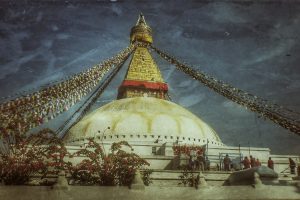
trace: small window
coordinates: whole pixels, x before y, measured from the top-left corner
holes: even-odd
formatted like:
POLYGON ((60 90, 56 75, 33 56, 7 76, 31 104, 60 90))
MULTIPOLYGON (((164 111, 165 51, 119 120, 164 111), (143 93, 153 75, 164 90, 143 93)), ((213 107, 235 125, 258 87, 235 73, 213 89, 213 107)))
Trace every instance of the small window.
POLYGON ((140 138, 140 135, 137 135, 138 138, 140 138))
POLYGON ((190 138, 187 139, 190 140, 190 138))
POLYGON ((123 135, 123 139, 124 138, 127 136, 123 135))
POLYGON ((195 141, 196 141, 195 137, 194 140, 195 141))
POLYGON ((173 136, 170 136, 171 139, 173 139, 173 136))
POLYGON ((185 137, 183 137, 183 140, 185 140, 185 137))
POLYGON ((157 137, 160 138, 160 136, 157 137))
POLYGON ((200 138, 199 140, 198 138, 198 142, 201 142, 200 138))
POLYGON ((177 140, 179 140, 179 137, 177 137, 177 140))
POLYGON ((147 138, 147 135, 144 135, 144 138, 147 138))
POLYGON ((134 135, 130 135, 131 139, 133 136, 134 135))
POLYGON ((152 135, 150 136, 153 138, 156 136, 152 135))
POLYGON ((116 138, 119 138, 118 134, 117 136, 116 134, 116 138))
MULTIPOLYGON (((106 139, 106 136, 104 136, 104 139, 106 139)), ((100 138, 99 137, 99 139, 100 139, 100 138)))
POLYGON ((111 134, 110 138, 114 137, 112 136, 111 134))
POLYGON ((202 141, 205 142, 205 140, 202 141))
POLYGON ((167 136, 165 136, 165 139, 167 139, 167 136))

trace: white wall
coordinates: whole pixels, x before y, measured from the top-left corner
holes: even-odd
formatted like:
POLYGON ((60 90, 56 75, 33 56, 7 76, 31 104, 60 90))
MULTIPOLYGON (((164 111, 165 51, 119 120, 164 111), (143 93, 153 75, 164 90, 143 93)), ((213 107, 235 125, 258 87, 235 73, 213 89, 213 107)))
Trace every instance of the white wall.
MULTIPOLYGON (((288 167, 288 158, 291 157, 297 162, 299 161, 300 157, 299 155, 272 155, 269 148, 245 147, 217 146, 219 145, 208 145, 207 154, 209 159, 211 163, 212 168, 216 168, 217 165, 220 165, 220 159, 222 160, 225 155, 228 154, 232 160, 239 162, 239 159, 243 159, 244 156, 252 156, 259 159, 263 165, 267 165, 267 161, 270 156, 275 163, 274 170, 279 173, 288 167)), ((150 168, 155 169, 172 169, 173 164, 172 161, 174 157, 173 152, 173 143, 171 142, 158 141, 158 143, 154 143, 151 139, 151 141, 130 141, 135 153, 139 154, 141 157, 146 158, 149 163, 151 164, 150 168)), ((73 152, 79 149, 85 145, 81 143, 87 141, 85 140, 79 143, 71 145, 67 147, 69 151, 73 152)), ((113 141, 103 141, 103 145, 106 153, 110 153, 110 147, 113 141)), ((77 162, 83 158, 75 158, 76 162, 77 162)))

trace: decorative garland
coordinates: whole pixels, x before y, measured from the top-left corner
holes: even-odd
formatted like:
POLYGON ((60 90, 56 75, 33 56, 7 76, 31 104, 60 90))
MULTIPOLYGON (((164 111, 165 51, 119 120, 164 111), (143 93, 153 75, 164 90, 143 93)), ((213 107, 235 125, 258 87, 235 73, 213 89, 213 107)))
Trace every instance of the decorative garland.
POLYGON ((0 131, 3 133, 15 133, 22 134, 33 128, 54 118, 61 113, 68 110, 72 106, 79 101, 91 91, 102 79, 109 70, 123 62, 131 53, 134 49, 136 45, 131 45, 113 57, 99 64, 72 77, 65 81, 25 96, 0 104, 0 131))
POLYGON ((64 137, 69 130, 78 122, 82 119, 85 114, 90 110, 90 108, 100 96, 101 95, 112 80, 119 71, 129 56, 131 54, 128 54, 127 57, 123 58, 122 62, 115 66, 115 67, 113 70, 107 77, 86 100, 73 114, 68 120, 66 120, 64 124, 56 131, 58 134, 62 131, 64 137), (70 121, 74 118, 77 113, 79 113, 79 115, 76 120, 74 120, 72 124, 65 130, 64 130, 67 126, 70 121), (82 109, 83 107, 83 111, 82 109))
POLYGON ((259 114, 263 117, 265 117, 271 120, 275 123, 290 131, 300 135, 300 113, 284 108, 276 104, 273 104, 267 101, 256 96, 234 87, 219 80, 200 71, 198 71, 180 61, 174 57, 150 45, 145 44, 143 45, 147 46, 152 49, 157 53, 164 59, 172 64, 176 65, 176 68, 182 71, 194 79, 199 81, 211 89, 232 101, 241 105, 250 110, 255 112, 259 114))

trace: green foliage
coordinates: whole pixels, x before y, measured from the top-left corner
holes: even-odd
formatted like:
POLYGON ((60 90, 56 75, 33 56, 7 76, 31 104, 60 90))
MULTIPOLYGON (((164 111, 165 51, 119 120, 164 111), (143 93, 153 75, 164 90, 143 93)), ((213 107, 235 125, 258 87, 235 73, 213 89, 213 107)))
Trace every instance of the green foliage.
POLYGON ((147 169, 143 169, 145 170, 141 171, 142 178, 144 185, 149 186, 152 182, 151 178, 150 180, 150 176, 153 172, 153 170, 147 169))
POLYGON ((102 147, 99 143, 95 142, 93 138, 89 138, 88 144, 82 149, 75 153, 75 155, 87 157, 85 159, 76 165, 69 168, 72 178, 76 184, 96 184, 109 186, 118 185, 130 185, 133 179, 136 170, 142 168, 143 166, 150 165, 147 161, 141 158, 135 153, 129 152, 122 150, 123 147, 127 147, 131 150, 133 150, 131 146, 125 141, 118 142, 111 145, 111 151, 106 155, 105 155, 102 147))
MULTIPOLYGON (((147 161, 141 158, 136 154, 132 152, 132 147, 125 141, 111 144, 111 151, 106 155, 103 150, 102 145, 96 142, 91 138, 88 139, 88 144, 83 148, 71 155, 68 152, 61 139, 57 138, 54 132, 48 129, 44 129, 38 133, 29 136, 21 135, 2 135, 0 142, 0 178, 5 184, 22 185, 29 181, 30 177, 34 175, 42 175, 42 178, 50 174, 57 174, 61 170, 67 170, 70 174, 74 184, 87 185, 97 184, 110 186, 117 185, 130 185, 137 169, 140 169, 150 164, 147 161), (65 161, 66 156, 72 157, 74 156, 85 157, 80 163, 74 165, 70 162, 65 161), (129 151, 122 150, 125 148, 129 149, 129 151)), ((145 171, 143 176, 146 185, 150 183, 149 176, 151 171, 145 171)))
POLYGON ((199 181, 200 179, 199 175, 195 175, 193 170, 189 169, 189 167, 187 166, 181 166, 181 167, 183 170, 182 174, 180 175, 179 176, 181 182, 179 183, 178 184, 178 185, 182 185, 186 186, 195 187, 197 189, 199 185, 199 181))
POLYGON ((49 129, 45 129, 35 134, 31 134, 30 136, 22 135, 2 135, 0 142, 0 179, 4 181, 5 184, 12 185, 19 185, 24 184, 29 181, 30 176, 37 174, 41 174, 45 176, 50 173, 56 173, 66 165, 68 164, 63 161, 67 153, 66 149, 60 139, 56 137, 55 133, 49 129))

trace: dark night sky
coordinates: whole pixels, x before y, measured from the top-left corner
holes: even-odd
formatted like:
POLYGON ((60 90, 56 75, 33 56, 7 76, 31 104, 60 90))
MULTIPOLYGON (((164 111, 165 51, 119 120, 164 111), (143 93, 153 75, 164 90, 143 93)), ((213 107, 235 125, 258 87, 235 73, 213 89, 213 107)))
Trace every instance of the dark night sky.
MULTIPOLYGON (((66 3, 62 1, 41 1, 42 3, 22 3, 11 4, 6 1, 0 1, 0 97, 4 97, 18 92, 30 90, 68 75, 73 74, 89 67, 113 55, 128 45, 130 28, 136 23, 139 12, 143 12, 148 23, 154 31, 154 45, 195 66, 199 69, 239 88, 283 106, 299 112, 300 98, 300 38, 300 2, 283 3, 276 1, 250 2, 244 3, 236 1, 220 1, 216 2, 202 1, 118 1, 114 2, 104 1, 76 1, 66 3)), ((253 113, 247 110, 206 88, 201 84, 191 79, 158 57, 154 56, 170 89, 170 95, 175 102, 187 108, 213 127, 219 135, 224 143, 228 145, 254 146, 271 148, 272 153, 279 154, 289 153, 300 154, 300 137, 293 134, 268 120, 263 120, 253 113)), ((116 98, 117 88, 124 76, 125 67, 98 102, 98 106, 116 98)), ((56 127, 70 114, 66 113, 55 120, 56 127)))

